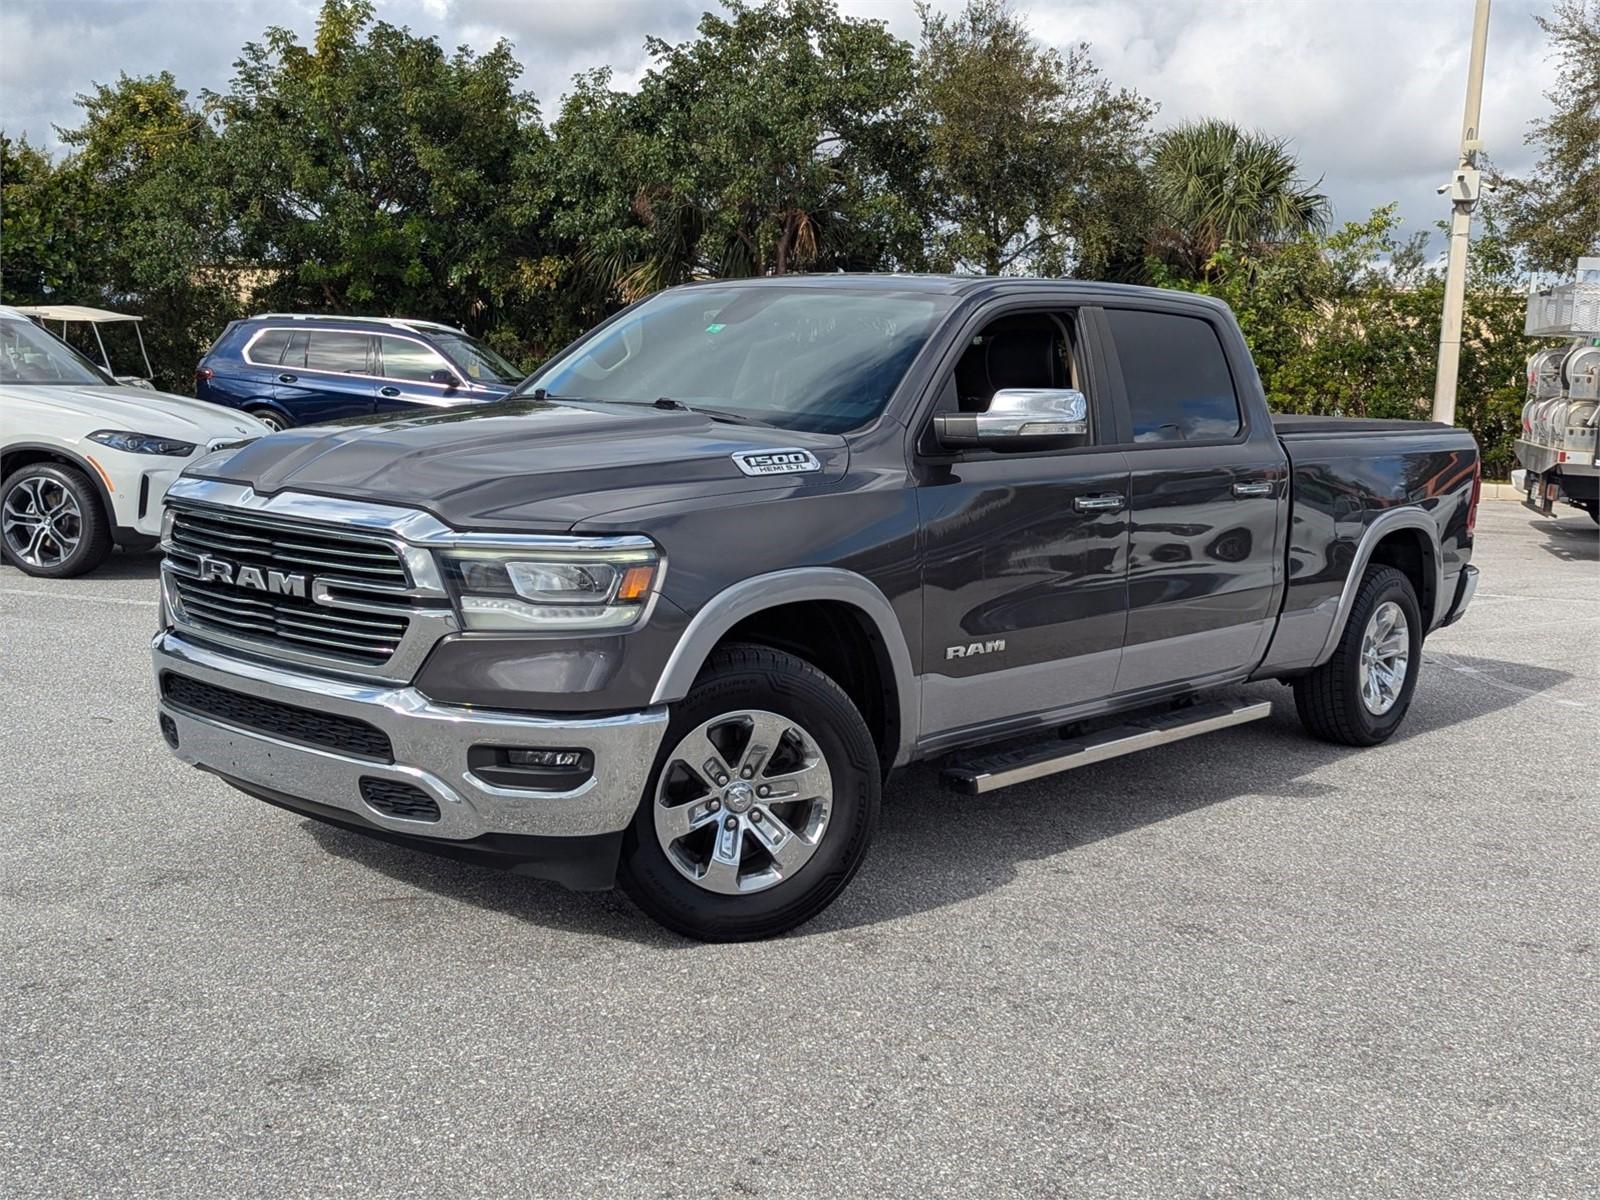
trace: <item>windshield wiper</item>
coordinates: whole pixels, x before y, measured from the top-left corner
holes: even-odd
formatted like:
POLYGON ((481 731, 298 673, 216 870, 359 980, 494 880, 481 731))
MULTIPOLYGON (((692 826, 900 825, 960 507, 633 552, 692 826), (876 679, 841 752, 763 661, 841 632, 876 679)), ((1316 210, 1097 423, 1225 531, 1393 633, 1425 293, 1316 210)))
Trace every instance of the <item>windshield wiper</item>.
POLYGON ((669 397, 661 397, 653 402, 653 407, 664 410, 691 412, 706 416, 715 421, 744 425, 755 425, 768 426, 768 423, 745 414, 698 405, 691 406, 669 397))

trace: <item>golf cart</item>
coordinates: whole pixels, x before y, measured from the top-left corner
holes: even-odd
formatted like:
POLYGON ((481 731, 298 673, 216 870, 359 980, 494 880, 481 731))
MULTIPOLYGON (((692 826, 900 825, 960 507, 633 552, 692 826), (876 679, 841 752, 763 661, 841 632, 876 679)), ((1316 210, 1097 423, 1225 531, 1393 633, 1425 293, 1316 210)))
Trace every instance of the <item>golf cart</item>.
POLYGON ((74 305, 22 305, 15 308, 48 329, 47 321, 59 323, 61 340, 67 341, 67 326, 74 324, 88 324, 93 333, 101 367, 121 385, 153 389, 152 371, 139 327, 142 317, 93 307, 74 305), (144 375, 120 374, 113 369, 99 326, 118 323, 132 323, 144 369, 144 375))

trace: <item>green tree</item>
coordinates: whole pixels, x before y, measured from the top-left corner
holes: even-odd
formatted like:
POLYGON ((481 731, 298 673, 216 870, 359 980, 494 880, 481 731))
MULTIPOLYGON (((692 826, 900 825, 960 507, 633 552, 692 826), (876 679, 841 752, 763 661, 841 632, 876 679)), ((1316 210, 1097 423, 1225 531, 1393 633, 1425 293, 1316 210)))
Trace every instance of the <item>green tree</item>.
MULTIPOLYGON (((6 144, 4 214, 4 298, 15 303, 82 303, 135 312, 146 319, 143 327, 157 386, 172 390, 189 387, 198 354, 237 310, 236 290, 214 267, 225 225, 207 175, 214 134, 169 73, 99 84, 77 98, 83 123, 58 131, 69 152, 58 161, 24 144, 6 144)), ((108 334, 116 368, 139 369, 132 338, 114 327, 108 334)))
POLYGON ((1143 204, 1143 183, 1138 161, 1152 105, 1134 92, 1115 89, 1104 79, 1081 44, 1064 55, 1035 41, 1024 19, 1000 0, 970 0, 959 14, 951 17, 921 3, 922 41, 918 56, 918 95, 927 123, 932 263, 940 269, 957 271, 1116 274, 1139 259, 1137 215, 1143 204))
POLYGON ((479 56, 464 48, 447 57, 436 41, 375 19, 368 0, 324 0, 312 46, 302 45, 288 29, 269 28, 263 42, 245 46, 229 91, 207 97, 220 129, 219 157, 240 256, 263 272, 261 299, 275 306, 336 312, 395 313, 452 320, 482 331, 497 322, 501 306, 520 301, 538 239, 513 223, 511 200, 523 175, 524 159, 537 139, 535 99, 515 86, 520 69, 504 41, 479 56))
POLYGON ((1245 131, 1226 121, 1208 120, 1181 124, 1155 136, 1148 170, 1158 217, 1150 236, 1151 251, 1171 268, 1196 278, 1224 242, 1257 249, 1325 229, 1331 210, 1326 196, 1299 180, 1297 163, 1284 141, 1245 131))
POLYGON ((674 45, 653 37, 645 42, 652 64, 634 94, 616 92, 603 70, 580 77, 553 129, 564 178, 571 186, 557 230, 580 244, 579 264, 591 285, 630 298, 697 275, 739 276, 789 273, 796 270, 873 269, 920 264, 921 220, 911 197, 919 164, 915 143, 912 48, 875 21, 841 18, 832 0, 770 0, 759 5, 729 2, 727 16, 703 15, 696 37, 674 45))
POLYGON ((0 301, 13 304, 39 303, 100 294, 102 281, 100 241, 104 231, 91 178, 73 162, 59 162, 24 138, 17 141, 0 133, 0 301))
POLYGON ((1538 18, 1539 25, 1550 38, 1555 62, 1554 85, 1545 94, 1555 110, 1547 117, 1533 121, 1525 142, 1541 147, 1541 157, 1531 178, 1500 180, 1508 214, 1506 237, 1521 250, 1529 270, 1569 274, 1577 257, 1600 253, 1600 5, 1590 0, 1559 0, 1551 16, 1538 18))

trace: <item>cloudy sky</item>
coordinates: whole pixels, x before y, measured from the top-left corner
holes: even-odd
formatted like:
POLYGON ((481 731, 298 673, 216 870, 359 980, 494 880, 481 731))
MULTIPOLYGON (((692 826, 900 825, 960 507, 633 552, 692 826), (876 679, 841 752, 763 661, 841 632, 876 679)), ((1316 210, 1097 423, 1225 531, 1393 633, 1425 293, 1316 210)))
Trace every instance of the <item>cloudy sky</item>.
MULTIPOLYGON (((1159 102, 1158 126, 1199 115, 1217 115, 1291 139, 1309 176, 1321 176, 1340 220, 1359 218, 1376 205, 1396 200, 1408 227, 1430 229, 1446 208, 1434 190, 1454 164, 1459 135, 1473 0, 1013 0, 1042 41, 1064 46, 1085 40, 1109 78, 1159 102)), ((317 0, 5 0, 0 7, 0 127, 54 145, 53 125, 74 122, 73 94, 118 75, 171 70, 190 93, 226 85, 238 48, 273 23, 310 34, 317 0)), ((651 33, 674 41, 691 33, 701 11, 716 0, 378 0, 381 17, 445 41, 485 49, 501 36, 511 41, 545 113, 553 114, 573 72, 604 63, 625 86, 644 70, 643 38, 651 33)), ((1549 10, 1549 0, 1495 0, 1490 36, 1482 132, 1494 161, 1515 173, 1531 160, 1522 140, 1529 121, 1547 108, 1540 94, 1544 46, 1533 15, 1549 10)), ((884 20, 894 32, 914 40, 918 26, 913 0, 841 0, 846 13, 884 20)))

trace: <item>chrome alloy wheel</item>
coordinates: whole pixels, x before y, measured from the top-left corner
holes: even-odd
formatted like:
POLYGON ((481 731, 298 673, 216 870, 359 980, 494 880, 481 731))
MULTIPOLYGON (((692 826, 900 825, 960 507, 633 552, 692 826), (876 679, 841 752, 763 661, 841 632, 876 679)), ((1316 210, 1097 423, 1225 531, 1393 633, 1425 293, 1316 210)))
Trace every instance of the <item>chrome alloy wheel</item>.
POLYGON ((717 716, 682 738, 663 766, 654 799, 654 826, 665 856, 683 876, 710 892, 732 895, 760 892, 792 877, 819 847, 832 812, 832 779, 826 760, 814 738, 796 722, 766 710, 741 710, 717 716))
POLYGON ((1409 658, 1409 630, 1404 610, 1394 601, 1386 601, 1377 607, 1369 620, 1363 635, 1359 663, 1359 686, 1362 702, 1370 713, 1379 717, 1390 711, 1399 700, 1407 677, 1409 658))
POLYGON ((38 567, 54 567, 66 560, 77 550, 83 535, 83 515, 72 492, 55 479, 45 476, 25 476, 14 484, 0 505, 0 533, 12 554, 25 563, 38 567))

